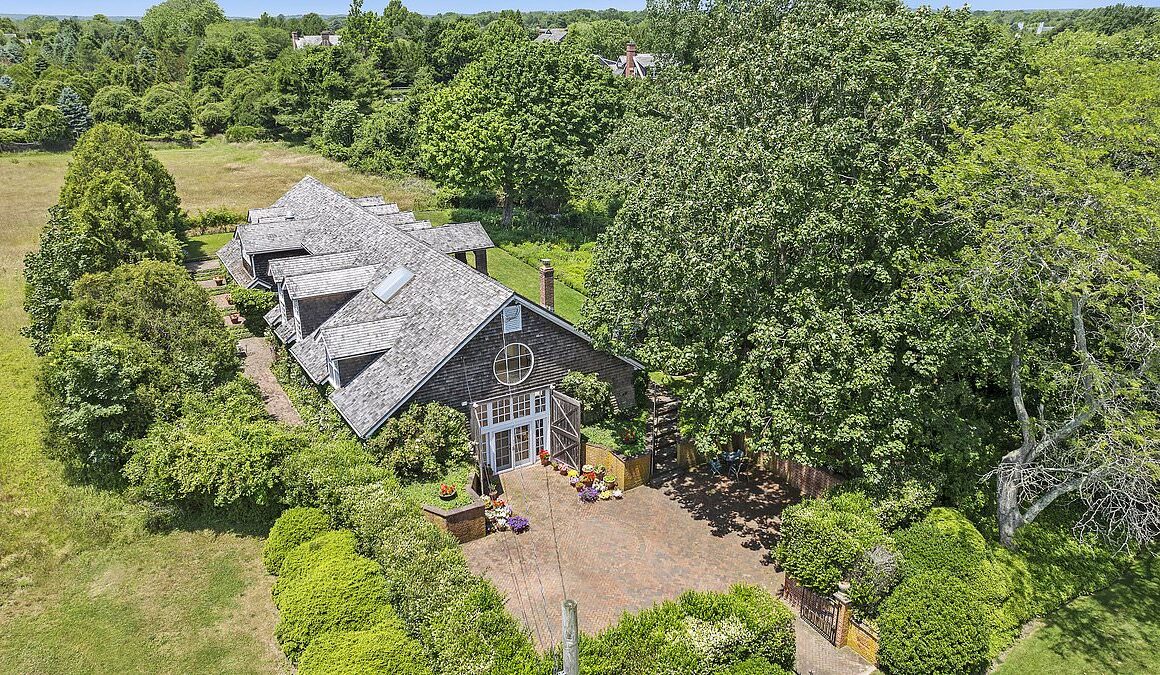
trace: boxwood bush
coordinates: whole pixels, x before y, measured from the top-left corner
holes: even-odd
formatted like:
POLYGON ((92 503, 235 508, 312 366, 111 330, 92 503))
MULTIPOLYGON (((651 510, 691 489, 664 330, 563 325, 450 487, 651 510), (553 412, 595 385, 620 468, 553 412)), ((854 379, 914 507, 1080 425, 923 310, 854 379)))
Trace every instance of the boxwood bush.
POLYGON ((387 585, 378 563, 356 554, 354 534, 348 531, 336 531, 324 534, 298 546, 284 558, 280 576, 274 586, 274 597, 280 616, 276 629, 276 638, 289 658, 295 663, 313 639, 332 631, 365 630, 397 618, 388 600, 387 585))
POLYGON ((793 671, 772 663, 765 658, 757 657, 752 657, 735 663, 723 672, 723 675, 793 675, 793 671))
POLYGON ((985 624, 988 607, 978 600, 963 581, 945 572, 928 572, 906 578, 883 603, 877 622, 880 636, 878 665, 891 675, 966 675, 985 672, 987 662, 988 631, 985 624))
POLYGON ((968 598, 981 604, 982 609, 974 620, 986 630, 985 646, 988 655, 995 656, 1015 638, 1021 625, 1032 616, 1032 589, 1029 571, 1023 560, 1000 547, 990 546, 971 522, 959 512, 948 508, 935 508, 926 518, 895 534, 895 541, 901 560, 903 579, 933 574, 944 574, 959 581, 968 598))
POLYGON ((296 507, 284 511, 272 526, 263 550, 263 561, 268 572, 278 574, 285 556, 299 546, 330 530, 330 518, 318 508, 296 507))
POLYGON ((809 499, 785 509, 781 530, 781 539, 775 553, 779 563, 789 574, 805 586, 826 594, 836 592, 838 583, 845 578, 867 550, 889 540, 878 521, 870 500, 860 493, 851 492, 824 499, 809 499))
POLYGON ((297 671, 299 675, 364 675, 368 673, 389 673, 393 675, 432 675, 432 670, 425 664, 426 658, 421 646, 404 632, 401 625, 396 621, 386 621, 372 629, 356 631, 338 631, 325 634, 312 641, 301 657, 297 671))
POLYGON ((262 319, 265 314, 277 304, 277 299, 273 292, 260 289, 255 289, 236 287, 230 290, 231 301, 249 325, 264 325, 262 319))

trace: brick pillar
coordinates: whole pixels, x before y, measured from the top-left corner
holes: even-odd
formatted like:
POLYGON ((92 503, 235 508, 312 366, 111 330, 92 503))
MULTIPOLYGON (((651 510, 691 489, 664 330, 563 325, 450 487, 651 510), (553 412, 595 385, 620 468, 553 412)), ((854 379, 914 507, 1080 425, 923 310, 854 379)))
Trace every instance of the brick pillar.
POLYGON ((454 257, 462 263, 467 264, 467 257, 466 252, 462 251, 454 252, 454 257))
POLYGON ((549 259, 541 259, 540 276, 540 304, 547 310, 554 312, 554 270, 549 259))
POLYGON ((843 591, 839 591, 832 595, 838 606, 838 612, 835 636, 835 646, 840 648, 846 645, 846 643, 851 625, 852 616, 851 611, 851 599, 843 591))
POLYGON ((486 275, 488 274, 487 259, 487 249, 474 249, 475 266, 476 270, 486 275))
POLYGON ((624 73, 626 77, 633 77, 635 70, 635 60, 637 49, 637 47, 634 42, 629 42, 626 47, 626 56, 625 69, 624 73))

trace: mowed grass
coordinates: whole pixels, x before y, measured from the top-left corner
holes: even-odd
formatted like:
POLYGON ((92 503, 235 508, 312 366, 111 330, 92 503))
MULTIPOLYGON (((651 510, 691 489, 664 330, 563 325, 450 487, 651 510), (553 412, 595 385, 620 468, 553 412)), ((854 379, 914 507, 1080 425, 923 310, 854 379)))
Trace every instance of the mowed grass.
MULTIPOLYGON (((34 398, 37 361, 19 330, 24 324, 22 267, 24 255, 36 246, 50 206, 55 203, 69 159, 67 154, 0 155, 0 354, 0 673, 286 672, 289 668, 273 640, 276 617, 269 597, 271 580, 260 567, 261 538, 216 524, 165 534, 146 533, 144 512, 116 494, 66 482, 58 463, 45 456, 42 440, 44 422, 34 398)), ((190 149, 159 149, 154 152, 174 176, 183 205, 189 212, 222 207, 240 211, 271 203, 306 174, 353 195, 380 194, 407 210, 436 209, 435 189, 420 179, 389 180, 357 174, 338 163, 299 150, 271 144, 232 145, 213 143, 190 149)), ((498 249, 488 255, 492 275, 529 298, 538 298, 538 271, 498 249)), ((560 284, 555 287, 559 314, 576 319, 583 296, 560 284)), ((222 237, 210 234, 194 245, 198 253, 210 256, 222 237)))
POLYGON ((190 237, 184 245, 184 253, 186 261, 194 261, 207 259, 212 257, 232 238, 234 233, 228 232, 201 235, 190 237))
POLYGON ((1160 563, 1151 560, 1143 562, 1140 574, 1131 576, 1093 595, 1076 600, 1046 617, 1043 626, 1012 648, 997 671, 996 675, 1101 675, 1107 673, 1122 675, 1151 675, 1160 672, 1160 563))

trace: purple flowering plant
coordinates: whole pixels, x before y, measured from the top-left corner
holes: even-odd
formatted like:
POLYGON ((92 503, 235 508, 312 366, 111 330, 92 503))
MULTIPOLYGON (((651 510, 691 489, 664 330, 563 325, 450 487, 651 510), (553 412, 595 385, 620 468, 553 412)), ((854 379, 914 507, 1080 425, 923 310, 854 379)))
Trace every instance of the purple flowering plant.
POLYGON ((527 531, 530 527, 530 522, 527 517, 519 516, 513 516, 508 519, 508 525, 511 530, 516 533, 521 533, 527 531))
POLYGON ((592 487, 586 487, 578 493, 581 501, 589 503, 595 502, 599 497, 599 491, 592 487))

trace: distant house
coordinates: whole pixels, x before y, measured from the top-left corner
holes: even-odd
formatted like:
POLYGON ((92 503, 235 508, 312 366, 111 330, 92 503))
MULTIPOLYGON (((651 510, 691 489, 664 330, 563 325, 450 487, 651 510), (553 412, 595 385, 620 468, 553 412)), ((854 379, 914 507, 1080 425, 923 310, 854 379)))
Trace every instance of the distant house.
POLYGON ((323 30, 320 35, 302 35, 297 31, 291 32, 292 45, 297 49, 315 46, 330 47, 339 45, 341 40, 341 36, 337 34, 333 34, 327 30, 323 30))
POLYGON ((615 60, 608 59, 598 55, 594 55, 598 62, 607 67, 617 76, 634 77, 651 77, 655 75, 656 59, 654 55, 646 53, 638 54, 635 43, 630 42, 626 47, 626 53, 615 60))
MULTIPOLYGON (((1041 21, 1034 27, 1034 34, 1038 36, 1055 30, 1056 26, 1049 26, 1041 21)), ((1014 26, 1016 33, 1020 35, 1024 32, 1025 28, 1030 31, 1030 26, 1026 26, 1024 22, 1016 22, 1014 26)))
POLYGON ((568 33, 567 29, 561 28, 554 28, 548 29, 540 28, 537 35, 534 39, 535 42, 548 42, 557 44, 563 41, 566 37, 568 33))
POLYGON ((590 338, 553 312, 553 270, 546 262, 541 269, 541 303, 524 298, 486 274, 487 249, 494 245, 479 222, 433 226, 377 196, 350 198, 307 176, 269 208, 253 209, 219 256, 234 280, 242 286, 271 288, 279 302, 264 318, 313 381, 333 386, 329 399, 359 438, 370 438, 386 420, 412 403, 438 401, 466 412, 482 459, 497 473, 531 463, 541 449, 576 463, 579 453, 579 406, 552 388, 571 370, 594 373, 612 384, 618 403, 627 409, 634 401, 633 379, 639 363, 593 349, 590 338), (476 268, 467 265, 467 253, 472 252, 476 268))

